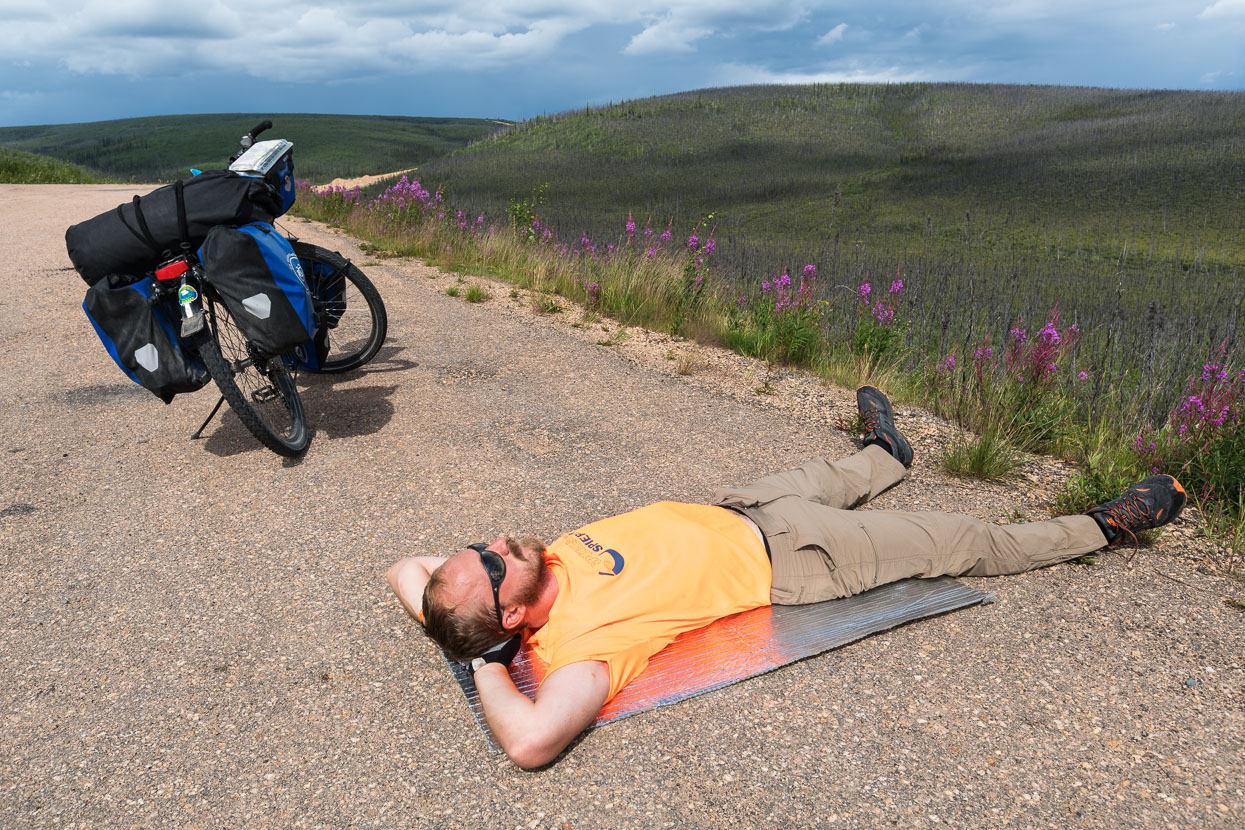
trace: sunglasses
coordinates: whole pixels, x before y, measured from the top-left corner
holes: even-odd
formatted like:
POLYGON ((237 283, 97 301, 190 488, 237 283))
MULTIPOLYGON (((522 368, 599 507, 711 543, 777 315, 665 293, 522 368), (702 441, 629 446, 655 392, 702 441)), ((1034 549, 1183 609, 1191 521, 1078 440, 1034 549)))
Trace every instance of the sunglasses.
POLYGON ((466 547, 478 553, 491 585, 494 601, 496 617, 499 628, 504 632, 506 628, 503 622, 499 599, 499 589, 506 575, 506 565, 504 560, 499 554, 487 549, 486 543, 473 543, 466 547))

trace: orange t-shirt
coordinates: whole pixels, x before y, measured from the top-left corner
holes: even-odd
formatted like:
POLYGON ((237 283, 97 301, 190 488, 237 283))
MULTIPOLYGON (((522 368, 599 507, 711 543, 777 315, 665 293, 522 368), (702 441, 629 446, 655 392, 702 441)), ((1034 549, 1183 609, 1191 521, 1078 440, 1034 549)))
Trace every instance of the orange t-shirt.
POLYGON ((548 673, 576 661, 599 660, 607 664, 610 677, 608 700, 644 670, 650 658, 680 634, 737 612, 769 604, 772 570, 761 541, 740 516, 718 506, 661 502, 621 515, 598 521, 563 536, 547 547, 546 560, 559 586, 547 623, 528 640, 537 655, 548 664, 548 673))

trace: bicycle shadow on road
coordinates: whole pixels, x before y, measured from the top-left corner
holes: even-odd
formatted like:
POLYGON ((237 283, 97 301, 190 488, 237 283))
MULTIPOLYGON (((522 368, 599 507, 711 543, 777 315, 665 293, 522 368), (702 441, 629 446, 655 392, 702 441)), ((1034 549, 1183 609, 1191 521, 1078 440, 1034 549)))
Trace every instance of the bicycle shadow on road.
MULTIPOLYGON (((313 439, 310 451, 314 453, 315 441, 364 436, 378 432, 393 418, 395 407, 390 399, 399 387, 395 385, 383 385, 335 389, 328 383, 317 389, 302 390, 301 396, 308 423, 313 439)), ((227 409, 221 409, 215 429, 206 437, 204 448, 216 456, 226 457, 248 452, 268 452, 243 425, 234 413, 227 409)), ((299 464, 301 458, 286 459, 287 465, 299 464)))
MULTIPOLYGON (((386 346, 366 366, 350 372, 339 374, 299 373, 296 381, 313 439, 330 440, 368 435, 380 431, 392 418, 396 409, 390 399, 399 387, 394 385, 342 386, 349 383, 356 383, 370 375, 417 368, 418 362, 397 357, 405 348, 400 346, 386 346)), ((227 408, 221 411, 216 428, 206 437, 205 449, 218 456, 224 457, 252 451, 268 452, 227 408)), ((302 458, 286 459, 287 466, 297 464, 302 458)))
POLYGON ((304 386, 311 387, 353 380, 365 375, 403 371, 419 367, 419 362, 396 357, 407 347, 399 346, 385 346, 380 349, 370 362, 361 368, 341 374, 322 374, 303 372, 297 373, 297 382, 300 388, 304 386))
POLYGON ((375 433, 387 425, 394 415, 395 408, 391 398, 398 389, 398 385, 377 385, 336 388, 330 382, 300 390, 309 427, 313 430, 317 440, 325 438, 332 439, 358 437, 375 433))

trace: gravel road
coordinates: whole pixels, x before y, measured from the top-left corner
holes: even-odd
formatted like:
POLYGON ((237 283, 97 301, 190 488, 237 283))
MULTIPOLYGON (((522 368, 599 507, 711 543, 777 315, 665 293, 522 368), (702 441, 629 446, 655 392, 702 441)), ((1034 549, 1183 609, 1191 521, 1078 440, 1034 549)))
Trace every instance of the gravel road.
MULTIPOLYGON (((304 460, 287 462, 260 447, 229 413, 213 423, 199 442, 187 439, 216 400, 211 388, 165 405, 127 380, 111 362, 79 308, 84 288, 65 256, 63 229, 131 197, 136 186, 0 186, 0 451, 5 459, 0 498, 0 724, 0 826, 9 827, 1048 827, 1240 827, 1245 820, 1245 613, 1227 603, 1245 587, 1204 566, 1212 552, 1196 535, 1192 510, 1153 549, 1007 578, 965 580, 998 596, 996 603, 913 624, 726 689, 592 731, 549 768, 527 774, 488 752, 441 657, 390 595, 382 574, 405 553, 445 554, 503 531, 553 535, 598 517, 664 498, 702 500, 719 483, 742 482, 818 453, 849 454, 858 445, 834 425, 854 412, 853 393, 725 353, 589 319, 574 309, 539 315, 526 295, 486 281, 494 298, 474 305, 444 294, 455 279, 410 260, 373 260, 340 233, 294 219, 285 228, 363 263, 389 307, 390 340, 374 364, 351 376, 299 378, 315 437, 304 460)), ((874 503, 879 507, 957 509, 993 521, 1039 517, 1066 469, 1037 459, 1009 486, 959 482, 939 474, 933 450, 950 432, 936 417, 898 407, 919 456, 911 478, 874 503)))

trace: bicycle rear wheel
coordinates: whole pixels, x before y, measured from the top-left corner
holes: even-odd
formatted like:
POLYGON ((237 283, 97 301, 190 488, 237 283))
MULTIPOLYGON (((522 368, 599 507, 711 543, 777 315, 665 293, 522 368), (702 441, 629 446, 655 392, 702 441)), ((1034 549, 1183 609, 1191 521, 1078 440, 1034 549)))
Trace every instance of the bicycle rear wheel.
POLYGON ((267 357, 259 353, 243 334, 222 302, 209 303, 211 325, 209 330, 197 335, 194 344, 209 373, 230 406, 249 431, 264 445, 278 454, 289 457, 299 456, 306 451, 311 438, 300 396, 283 357, 267 357))
POLYGON ((378 291, 360 269, 336 252, 300 241, 292 241, 292 245, 301 262, 311 290, 321 334, 328 338, 328 352, 318 371, 325 373, 340 373, 356 369, 371 360, 383 345, 387 332, 387 313, 378 291))

